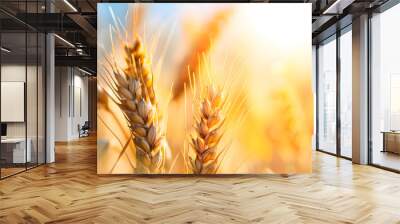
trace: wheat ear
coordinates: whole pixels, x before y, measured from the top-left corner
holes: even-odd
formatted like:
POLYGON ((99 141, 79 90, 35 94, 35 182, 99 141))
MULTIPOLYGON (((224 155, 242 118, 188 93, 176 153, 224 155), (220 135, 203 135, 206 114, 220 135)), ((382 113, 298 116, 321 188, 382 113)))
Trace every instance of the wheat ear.
POLYGON ((223 113, 224 100, 220 91, 216 91, 214 87, 211 85, 207 87, 207 91, 203 99, 201 99, 199 115, 195 118, 196 122, 194 128, 195 129, 194 133, 191 137, 191 141, 190 143, 195 152, 195 157, 190 158, 191 167, 194 174, 214 174, 217 172, 219 165, 218 156, 221 151, 218 146, 223 134, 223 124, 225 120, 223 113))
POLYGON ((121 71, 116 64, 112 65, 114 76, 113 80, 115 93, 120 103, 118 104, 125 116, 129 124, 129 127, 134 137, 134 141, 136 150, 136 167, 135 171, 138 173, 159 173, 163 172, 163 168, 165 151, 165 135, 162 131, 159 121, 159 113, 153 86, 153 78, 149 61, 139 38, 137 38, 132 46, 125 45, 125 59, 127 66, 121 71))

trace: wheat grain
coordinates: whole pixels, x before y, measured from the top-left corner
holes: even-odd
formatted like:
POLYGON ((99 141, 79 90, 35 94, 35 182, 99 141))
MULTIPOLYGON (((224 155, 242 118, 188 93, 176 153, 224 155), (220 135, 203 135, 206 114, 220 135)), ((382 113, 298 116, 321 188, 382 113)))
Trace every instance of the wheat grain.
POLYGON ((198 117, 194 117, 196 121, 194 134, 192 135, 190 143, 195 152, 195 157, 190 158, 191 167, 194 174, 213 174, 217 172, 219 165, 218 157, 221 151, 218 147, 224 131, 222 130, 225 119, 223 113, 224 100, 220 91, 216 91, 212 85, 209 85, 206 90, 206 93, 200 104, 200 113, 198 117))
POLYGON ((134 137, 134 141, 136 150, 136 173, 162 173, 165 161, 164 157, 166 148, 165 135, 161 129, 159 113, 155 94, 153 86, 153 78, 149 61, 139 38, 137 38, 132 46, 125 45, 125 60, 127 65, 125 69, 120 69, 116 63, 112 64, 113 74, 113 81, 114 87, 112 88, 119 101, 118 105, 124 114, 128 122, 129 127, 134 137))

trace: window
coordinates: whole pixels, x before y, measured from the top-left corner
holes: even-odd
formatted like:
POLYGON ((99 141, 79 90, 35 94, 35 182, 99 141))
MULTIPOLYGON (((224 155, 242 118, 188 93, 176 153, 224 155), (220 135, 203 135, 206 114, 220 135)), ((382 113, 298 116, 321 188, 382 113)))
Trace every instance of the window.
POLYGON ((318 121, 318 149, 324 151, 332 153, 336 153, 336 75, 336 37, 334 36, 328 39, 325 43, 319 45, 318 52, 318 121))
POLYGON ((372 45, 371 64, 372 68, 371 75, 371 97, 370 101, 371 107, 371 112, 370 110, 372 147, 370 155, 371 162, 376 165, 386 167, 391 169, 400 170, 400 100, 400 65, 399 61, 400 43, 400 34, 398 31, 398 25, 400 22, 400 5, 397 5, 379 14, 375 14, 371 19, 371 35, 372 45))
POLYGON ((340 154, 345 157, 352 158, 352 38, 351 25, 343 30, 340 39, 340 123, 340 154))

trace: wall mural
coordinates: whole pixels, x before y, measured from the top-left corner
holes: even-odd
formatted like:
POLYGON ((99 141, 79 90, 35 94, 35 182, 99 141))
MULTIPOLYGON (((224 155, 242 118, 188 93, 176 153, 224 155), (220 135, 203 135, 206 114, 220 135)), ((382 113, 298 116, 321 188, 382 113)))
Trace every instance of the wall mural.
POLYGON ((311 155, 313 127, 313 105, 311 59, 311 4, 212 3, 103 3, 98 5, 98 160, 97 169, 99 174, 230 174, 303 173, 311 172, 311 155))

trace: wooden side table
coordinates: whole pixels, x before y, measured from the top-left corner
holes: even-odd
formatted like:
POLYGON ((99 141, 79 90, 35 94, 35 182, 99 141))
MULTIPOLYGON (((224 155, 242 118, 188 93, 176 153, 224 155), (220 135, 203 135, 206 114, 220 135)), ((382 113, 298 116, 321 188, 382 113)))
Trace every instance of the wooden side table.
POLYGON ((400 132, 398 131, 384 131, 380 133, 383 133, 383 148, 382 152, 389 152, 393 153, 400 154, 400 132))

